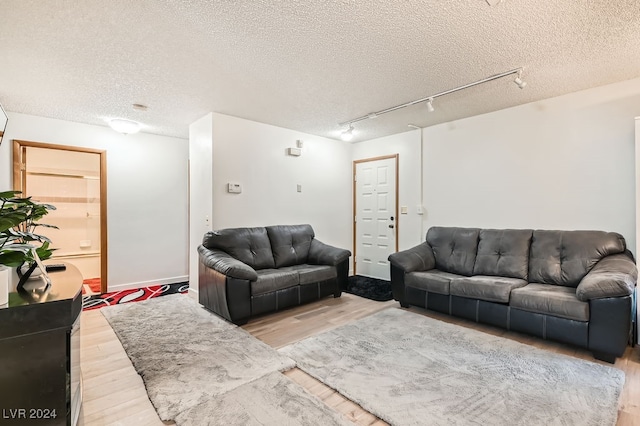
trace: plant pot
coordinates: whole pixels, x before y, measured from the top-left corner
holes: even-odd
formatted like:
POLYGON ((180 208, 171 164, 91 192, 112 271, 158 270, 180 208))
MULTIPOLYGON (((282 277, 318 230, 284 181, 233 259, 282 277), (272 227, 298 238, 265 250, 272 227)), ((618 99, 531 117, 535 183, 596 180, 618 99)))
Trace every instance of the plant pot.
MULTIPOLYGON (((42 273, 41 269, 40 268, 36 266, 27 279, 30 279, 39 278, 42 273)), ((20 272, 19 276, 21 277, 27 273, 31 265, 24 263, 20 268, 19 272, 20 272)))
POLYGON ((0 306, 8 304, 9 286, 11 274, 11 269, 3 265, 0 265, 0 306))

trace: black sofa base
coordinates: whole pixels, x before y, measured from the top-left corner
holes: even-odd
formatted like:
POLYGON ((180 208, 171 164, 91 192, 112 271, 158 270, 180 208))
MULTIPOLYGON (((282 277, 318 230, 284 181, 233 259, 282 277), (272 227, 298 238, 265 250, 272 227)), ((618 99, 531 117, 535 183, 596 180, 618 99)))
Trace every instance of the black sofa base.
POLYGON ((252 316, 260 315, 265 313, 274 312, 314 301, 330 295, 337 297, 341 297, 341 290, 336 290, 336 280, 332 279, 325 281, 303 285, 300 285, 289 288, 251 297, 251 310, 252 316))
POLYGON ((245 325, 251 317, 285 309, 314 301, 332 295, 336 298, 341 296, 343 283, 346 283, 349 265, 347 260, 336 265, 337 277, 329 280, 301 285, 253 296, 251 294, 251 281, 229 277, 207 267, 200 261, 199 266, 199 303, 212 312, 237 325, 245 325))
POLYGON ((631 328, 632 297, 621 297, 595 300, 590 303, 591 321, 585 322, 525 311, 504 304, 435 293, 408 286, 402 288, 395 286, 394 298, 404 307, 414 306, 506 329, 531 335, 548 340, 566 343, 590 350, 595 358, 614 364, 616 357, 622 356, 629 340, 631 328), (616 324, 628 324, 628 327, 616 327, 616 324))

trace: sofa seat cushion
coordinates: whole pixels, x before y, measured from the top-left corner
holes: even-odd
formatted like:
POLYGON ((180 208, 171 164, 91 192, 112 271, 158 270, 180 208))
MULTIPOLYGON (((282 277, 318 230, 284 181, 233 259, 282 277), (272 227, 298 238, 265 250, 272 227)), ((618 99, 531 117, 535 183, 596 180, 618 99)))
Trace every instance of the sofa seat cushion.
POLYGON ((406 274, 405 281, 406 285, 412 287, 434 293, 446 295, 450 295, 450 284, 453 279, 459 278, 462 276, 437 270, 430 270, 428 271, 413 272, 406 274))
POLYGON ((589 306, 588 302, 583 302, 577 299, 574 288, 547 284, 531 283, 524 287, 513 290, 511 294, 510 306, 516 308, 527 311, 580 321, 589 321, 589 306))
POLYGON ((293 287, 299 284, 299 276, 298 271, 294 270, 270 269, 257 270, 258 280, 251 282, 251 292, 253 296, 259 295, 293 287))
POLYGON ((480 276, 455 278, 450 285, 450 294, 457 296, 482 300, 501 303, 509 303, 511 291, 526 286, 527 282, 521 279, 495 276, 480 276))
POLYGON ((299 276, 299 284, 302 285, 325 281, 328 280, 337 278, 337 268, 333 266, 301 264, 277 269, 280 271, 295 271, 299 276))

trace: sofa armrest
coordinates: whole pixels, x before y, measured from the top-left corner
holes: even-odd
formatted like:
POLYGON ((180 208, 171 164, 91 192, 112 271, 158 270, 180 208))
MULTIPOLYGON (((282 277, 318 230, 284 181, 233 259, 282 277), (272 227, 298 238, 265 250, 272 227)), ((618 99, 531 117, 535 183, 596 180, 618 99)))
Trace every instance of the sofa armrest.
POLYGON ((199 259, 202 264, 227 276, 239 279, 245 279, 251 281, 256 281, 258 277, 255 270, 246 264, 236 259, 223 251, 214 249, 212 250, 200 245, 198 248, 199 259))
POLYGON ((351 252, 349 250, 337 248, 326 244, 314 238, 311 241, 308 257, 308 263, 310 264, 335 266, 351 257, 351 252))
POLYGON ((576 297, 582 301, 613 297, 619 297, 631 295, 636 285, 638 274, 635 263, 627 256, 623 254, 609 255, 600 260, 586 276, 582 280, 576 288, 576 297))
POLYGON ((398 267, 406 273, 417 271, 425 271, 435 268, 435 258, 431 246, 426 242, 410 249, 391 254, 388 259, 392 265, 398 267))

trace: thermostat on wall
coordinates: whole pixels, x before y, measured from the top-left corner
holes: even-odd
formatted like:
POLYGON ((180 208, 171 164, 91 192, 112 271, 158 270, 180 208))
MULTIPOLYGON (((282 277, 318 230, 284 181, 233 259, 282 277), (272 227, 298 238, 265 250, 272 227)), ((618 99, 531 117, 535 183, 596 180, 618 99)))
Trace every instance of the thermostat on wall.
POLYGON ((229 193, 240 193, 242 192, 242 188, 240 184, 236 183, 228 183, 228 187, 227 189, 229 193))

